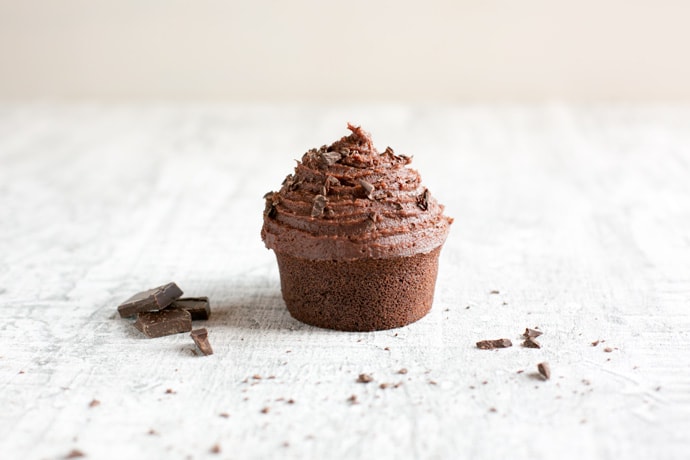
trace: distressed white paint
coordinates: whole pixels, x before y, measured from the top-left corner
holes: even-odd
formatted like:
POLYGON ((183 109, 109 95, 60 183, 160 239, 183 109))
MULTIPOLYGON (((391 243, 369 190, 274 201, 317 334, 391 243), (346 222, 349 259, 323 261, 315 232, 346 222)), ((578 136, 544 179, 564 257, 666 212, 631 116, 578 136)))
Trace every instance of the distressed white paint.
POLYGON ((0 108, 0 312, 0 451, 5 459, 59 458, 75 447, 94 458, 218 458, 208 450, 218 442, 224 458, 493 458, 527 459, 580 458, 688 458, 690 423, 690 108, 421 108, 121 107, 32 105, 0 108), (291 319, 282 306, 276 263, 259 239, 263 193, 278 186, 303 151, 343 136, 346 121, 360 122, 373 133, 377 145, 415 156, 413 164, 456 221, 442 256, 435 306, 424 320, 399 330, 370 333, 343 333, 310 328, 291 319), (150 340, 114 314, 116 305, 132 293, 174 279, 190 295, 209 295, 215 311, 207 324, 215 356, 197 356, 187 334, 150 340), (508 337, 517 345, 524 326, 541 327, 543 349, 478 350, 473 345, 478 339, 508 337), (550 362, 554 378, 546 383, 533 376, 538 361, 550 362), (360 372, 372 373, 375 384, 354 383, 360 372), (403 383, 399 388, 379 389, 382 382, 403 383), (354 393, 361 403, 352 406, 345 401, 354 393))

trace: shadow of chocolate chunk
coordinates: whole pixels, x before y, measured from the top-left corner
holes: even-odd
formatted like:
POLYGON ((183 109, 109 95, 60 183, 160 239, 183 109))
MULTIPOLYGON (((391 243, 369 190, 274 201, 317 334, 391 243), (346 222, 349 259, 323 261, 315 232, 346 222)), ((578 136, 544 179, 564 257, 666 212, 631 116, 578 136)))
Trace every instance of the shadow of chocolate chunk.
POLYGON ((180 298, 174 301, 171 305, 172 308, 179 308, 188 311, 191 315, 192 320, 208 320, 211 314, 209 298, 204 296, 202 297, 198 297, 180 298))
POLYGON ((194 342, 201 352, 205 355, 209 355, 213 354, 212 348, 208 339, 208 332, 206 328, 199 329, 193 330, 190 334, 194 342))
POLYGON ((192 330, 192 322, 191 314, 185 310, 174 308, 167 308, 163 310, 154 312, 141 312, 137 314, 137 318, 134 326, 140 331, 150 338, 155 338, 178 333, 189 332, 192 330))
POLYGON ((145 291, 138 293, 134 295, 118 306, 118 311, 121 317, 130 317, 139 312, 158 311, 168 307, 173 301, 181 296, 184 292, 173 282, 145 291))

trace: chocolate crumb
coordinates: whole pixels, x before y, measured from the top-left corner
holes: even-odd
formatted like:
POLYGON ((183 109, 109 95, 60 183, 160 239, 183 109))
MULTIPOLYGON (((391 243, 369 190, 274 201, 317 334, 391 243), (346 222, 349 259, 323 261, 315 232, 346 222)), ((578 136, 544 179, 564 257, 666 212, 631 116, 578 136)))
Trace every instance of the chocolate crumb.
POLYGON ((521 369, 517 371, 517 374, 520 374, 524 372, 524 371, 525 370, 521 369))
POLYGON ((312 210, 311 211, 311 218, 321 217, 323 214, 326 206, 327 200, 325 196, 319 194, 314 197, 312 210))
POLYGON ((541 348, 540 344, 537 340, 532 337, 527 337, 522 344, 523 347, 528 348, 541 348))
POLYGON ((219 416, 223 418, 228 418, 231 416, 226 412, 222 412, 224 413, 220 413, 219 416))
POLYGON ((438 383, 434 380, 429 380, 428 383, 432 385, 437 385, 438 383))
POLYGON ((401 374, 407 374, 408 372, 409 371, 405 368, 402 368, 396 373, 401 374))
POLYGON ((596 340, 596 341, 591 342, 591 344, 594 348, 595 347, 600 343, 600 340, 596 340))
POLYGON ((535 329, 527 328, 526 328, 524 334, 523 332, 523 337, 528 338, 534 338, 538 337, 543 334, 543 332, 535 329))
POLYGON ((483 386, 484 385, 488 384, 488 382, 489 381, 485 380, 481 382, 483 386))
POLYGON ((490 407, 489 410, 489 412, 496 413, 497 411, 498 410, 494 407, 490 407))
POLYGON ((613 351, 614 350, 610 347, 607 347, 603 349, 604 352, 609 353, 613 351))
POLYGON ((101 404, 99 400, 95 399, 94 399, 89 403, 89 407, 91 408, 99 406, 101 404))
POLYGON ((546 380, 550 379, 551 375, 550 367, 548 363, 546 362, 542 362, 537 365, 538 372, 543 376, 545 380, 546 380))
POLYGON ((63 458, 68 459, 76 458, 85 457, 85 454, 81 451, 77 449, 73 449, 63 458))
POLYGON ((165 394, 176 394, 176 393, 173 389, 169 388, 167 390, 166 388, 165 394))
POLYGON ((512 342, 506 338, 501 339, 491 340, 486 340, 480 341, 476 343, 477 348, 482 349, 488 350, 498 348, 506 348, 512 346, 512 342))
POLYGON ((357 383, 369 383, 373 381, 374 380, 372 376, 368 374, 364 373, 363 373, 358 376, 357 383))
POLYGON ((494 295, 499 294, 500 294, 500 291, 498 290, 494 290, 490 291, 490 294, 494 295))
POLYGON ((261 380, 262 378, 262 376, 258 374, 254 374, 252 377, 252 379, 257 380, 261 380))
POLYGON ((354 394, 353 394, 346 400, 351 404, 358 404, 358 399, 356 395, 354 394))
POLYGON ((149 429, 149 432, 148 430, 147 434, 152 436, 154 435, 158 435, 158 432, 157 431, 153 429, 149 429))
POLYGON ((386 389, 392 385, 389 383, 381 383, 379 386, 380 389, 386 389))
POLYGON ((261 413, 266 414, 268 414, 270 411, 270 407, 265 407, 261 409, 261 413))
POLYGON ((221 453, 221 448, 219 444, 215 444, 211 447, 210 452, 214 454, 218 454, 221 453))
POLYGON ((294 404, 295 402, 295 400, 293 399, 289 399, 288 401, 287 399, 287 404, 294 404))

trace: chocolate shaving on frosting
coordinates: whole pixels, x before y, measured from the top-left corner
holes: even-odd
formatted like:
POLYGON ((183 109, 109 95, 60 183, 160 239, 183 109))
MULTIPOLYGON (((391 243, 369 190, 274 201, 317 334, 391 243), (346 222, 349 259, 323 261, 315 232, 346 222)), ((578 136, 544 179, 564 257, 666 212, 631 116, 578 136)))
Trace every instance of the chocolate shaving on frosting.
POLYGON ((390 147, 380 154, 373 145, 370 134, 356 126, 347 125, 351 133, 330 145, 308 151, 297 164, 294 173, 288 176, 280 190, 266 197, 267 205, 261 236, 268 248, 302 258, 340 260, 349 260, 366 257, 385 258, 405 256, 428 252, 438 247, 445 241, 452 219, 443 215, 443 208, 421 184, 420 176, 416 170, 406 167, 412 160, 408 157, 395 154, 390 147), (372 225, 372 215, 376 215, 376 224, 372 225))

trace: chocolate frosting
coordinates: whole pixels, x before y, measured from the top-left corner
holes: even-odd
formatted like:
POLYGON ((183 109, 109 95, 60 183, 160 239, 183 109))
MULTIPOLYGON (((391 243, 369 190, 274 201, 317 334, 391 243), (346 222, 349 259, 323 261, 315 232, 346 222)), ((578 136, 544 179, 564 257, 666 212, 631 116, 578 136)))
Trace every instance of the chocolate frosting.
POLYGON ((385 258, 400 257, 429 252, 443 244, 447 236, 452 219, 443 215, 443 208, 422 185, 418 171, 407 167, 412 158, 402 155, 396 155, 390 147, 380 154, 373 145, 370 134, 360 128, 347 124, 351 134, 328 146, 309 150, 297 164, 294 174, 288 175, 278 192, 270 192, 265 195, 266 205, 261 236, 267 248, 302 259, 349 260, 364 258, 385 258))

